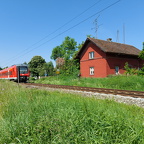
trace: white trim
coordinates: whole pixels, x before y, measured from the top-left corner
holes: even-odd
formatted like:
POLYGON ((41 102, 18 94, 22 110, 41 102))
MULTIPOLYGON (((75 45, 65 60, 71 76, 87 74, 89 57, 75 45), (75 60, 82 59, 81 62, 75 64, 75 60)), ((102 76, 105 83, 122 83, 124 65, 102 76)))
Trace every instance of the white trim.
POLYGON ((9 78, 0 78, 1 79, 17 79, 17 77, 11 77, 9 78))

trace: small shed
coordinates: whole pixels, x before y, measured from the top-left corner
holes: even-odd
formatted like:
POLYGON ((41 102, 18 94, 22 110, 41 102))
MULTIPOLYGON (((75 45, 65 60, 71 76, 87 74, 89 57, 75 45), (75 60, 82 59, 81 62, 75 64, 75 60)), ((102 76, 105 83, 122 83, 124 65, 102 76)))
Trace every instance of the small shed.
POLYGON ((140 50, 130 45, 113 42, 109 39, 106 41, 98 39, 91 38, 87 38, 84 44, 78 53, 76 57, 80 62, 80 72, 82 77, 106 77, 109 75, 114 75, 123 74, 125 71, 124 67, 126 63, 127 61, 129 65, 129 66, 133 68, 140 68, 143 66, 143 62, 139 57, 140 50))

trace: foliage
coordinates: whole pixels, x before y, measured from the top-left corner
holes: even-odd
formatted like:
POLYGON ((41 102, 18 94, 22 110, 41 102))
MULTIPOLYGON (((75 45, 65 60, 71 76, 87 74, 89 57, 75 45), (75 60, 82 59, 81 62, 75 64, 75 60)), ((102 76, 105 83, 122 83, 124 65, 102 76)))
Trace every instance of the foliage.
POLYGON ((143 46, 142 50, 139 55, 139 56, 143 61, 144 59, 144 43, 143 41, 143 46))
POLYGON ((55 60, 59 58, 63 58, 64 60, 64 64, 59 66, 60 65, 56 65, 56 68, 60 69, 60 73, 64 75, 70 75, 70 74, 74 75, 79 73, 79 63, 78 61, 74 59, 79 50, 82 46, 84 42, 83 42, 77 46, 77 42, 74 39, 67 36, 60 46, 55 47, 52 52, 51 59, 54 59, 55 60))
POLYGON ((68 59, 72 58, 74 53, 77 49, 76 46, 77 48, 77 43, 74 39, 67 36, 63 42, 62 44, 64 52, 64 56, 65 60, 70 60, 68 59))
POLYGON ((138 75, 142 75, 143 77, 144 73, 144 66, 140 69, 139 70, 137 74, 138 75))
POLYGON ((64 57, 64 52, 61 45, 60 46, 56 46, 52 51, 51 59, 55 60, 59 57, 64 57))
POLYGON ((45 65, 43 66, 46 67, 47 72, 49 76, 52 76, 53 75, 54 67, 53 63, 51 61, 49 62, 45 65))
POLYGON ((28 65, 27 62, 25 62, 22 64, 28 65))
POLYGON ((42 68, 40 72, 40 76, 52 76, 53 75, 54 67, 52 62, 51 61, 47 63, 44 63, 42 68))
POLYGON ((34 56, 28 64, 29 64, 29 68, 31 72, 32 76, 37 76, 38 77, 39 76, 44 64, 46 63, 45 59, 44 59, 40 56, 34 56))
POLYGON ((1 66, 0 69, 1 70, 2 70, 1 66))
POLYGON ((19 86, 15 83, 10 82, 6 81, 0 81, 0 85, 1 91, 0 99, 2 103, 0 106, 0 143, 4 144, 5 143, 60 143, 86 144, 95 143, 99 144, 101 143, 110 144, 127 143, 136 144, 140 144, 144 143, 144 125, 143 121, 144 109, 134 106, 130 106, 123 104, 117 103, 112 100, 100 100, 92 98, 84 97, 72 94, 55 91, 54 92, 34 89, 26 89, 19 86))
POLYGON ((60 46, 56 46, 52 51, 51 59, 55 60, 59 57, 64 58, 66 60, 68 60, 73 57, 74 54, 77 49, 77 43, 74 39, 69 37, 68 35, 66 38, 65 36, 65 39, 60 46))
POLYGON ((143 75, 144 75, 144 65, 141 69, 131 68, 128 64, 127 62, 124 67, 126 71, 125 73, 128 75, 140 75, 138 76, 143 75))
POLYGON ((76 77, 79 73, 79 62, 76 60, 66 60, 63 66, 61 66, 60 71, 61 74, 65 76, 66 75, 76 75, 76 77))
POLYGON ((126 71, 125 73, 128 75, 134 75, 138 73, 138 70, 135 68, 131 68, 128 63, 127 61, 124 67, 126 71))

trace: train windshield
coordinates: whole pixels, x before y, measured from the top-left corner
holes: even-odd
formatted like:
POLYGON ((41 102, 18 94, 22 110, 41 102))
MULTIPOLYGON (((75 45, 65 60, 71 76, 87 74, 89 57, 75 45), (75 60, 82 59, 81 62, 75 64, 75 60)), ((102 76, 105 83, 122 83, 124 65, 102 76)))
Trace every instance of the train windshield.
POLYGON ((24 74, 28 73, 28 68, 25 66, 20 66, 20 74, 24 74))

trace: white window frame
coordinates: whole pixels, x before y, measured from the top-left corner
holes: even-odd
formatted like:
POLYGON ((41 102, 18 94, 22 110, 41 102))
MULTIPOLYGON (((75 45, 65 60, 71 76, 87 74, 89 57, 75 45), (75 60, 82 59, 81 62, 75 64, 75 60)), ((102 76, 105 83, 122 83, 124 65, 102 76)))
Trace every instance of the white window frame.
POLYGON ((90 75, 94 75, 94 67, 90 67, 89 69, 90 71, 90 75))
POLYGON ((94 51, 90 52, 89 53, 89 59, 94 59, 94 51))

